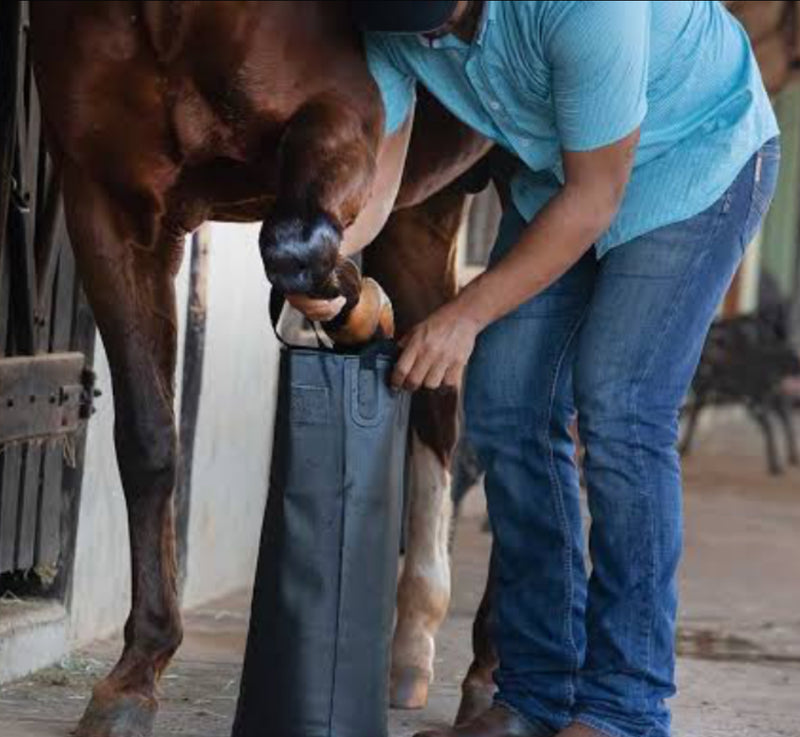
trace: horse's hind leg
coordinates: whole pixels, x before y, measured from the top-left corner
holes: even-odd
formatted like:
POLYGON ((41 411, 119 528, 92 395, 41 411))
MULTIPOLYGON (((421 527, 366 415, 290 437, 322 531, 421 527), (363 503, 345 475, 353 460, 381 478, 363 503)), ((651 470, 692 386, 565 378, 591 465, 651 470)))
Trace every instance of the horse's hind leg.
MULTIPOLYGON (((433 675, 436 635, 449 607, 450 592, 449 532, 452 506, 450 491, 450 459, 456 441, 458 399, 456 394, 419 391, 413 399, 411 418, 411 445, 409 481, 409 519, 405 561, 398 589, 397 620, 392 649, 391 702, 395 708, 422 708, 427 702, 429 685, 433 675)), ((457 288, 453 257, 455 240, 463 212, 464 196, 453 192, 443 192, 420 206, 393 215, 377 242, 364 253, 365 272, 379 281, 393 301, 398 329, 401 334, 426 317, 456 293, 457 288)))
POLYGON ((462 433, 457 443, 452 463, 452 497, 454 509, 454 521, 458 520, 462 503, 468 494, 481 480, 483 476, 483 470, 475 450, 462 433))
POLYGON ((68 224, 81 276, 103 339, 112 374, 115 411, 115 446, 128 511, 132 572, 132 608, 124 630, 124 653, 110 674, 94 687, 92 699, 75 734, 81 737, 146 737, 151 735, 157 706, 156 683, 181 641, 182 633, 176 590, 175 546, 172 501, 176 472, 176 439, 173 410, 176 334, 173 271, 180 244, 178 237, 149 251, 132 246, 132 236, 105 191, 73 168, 66 171, 65 200, 68 224))
POLYGON ((456 726, 470 722, 492 706, 496 688, 493 678, 494 673, 499 663, 498 656, 491 638, 491 602, 493 597, 495 569, 491 560, 485 590, 473 624, 472 635, 473 660, 461 685, 462 696, 455 722, 456 726))
MULTIPOLYGON (((452 511, 448 462, 439 455, 427 440, 423 440, 416 430, 412 430, 410 464, 408 540, 403 570, 398 587, 397 606, 397 623, 393 639, 390 687, 391 704, 394 708, 413 709, 424 707, 427 702, 429 685, 432 679, 436 635, 448 611, 451 589, 449 551, 449 531, 452 511)), ((434 403, 423 409, 427 413, 436 401, 432 397, 434 403)))

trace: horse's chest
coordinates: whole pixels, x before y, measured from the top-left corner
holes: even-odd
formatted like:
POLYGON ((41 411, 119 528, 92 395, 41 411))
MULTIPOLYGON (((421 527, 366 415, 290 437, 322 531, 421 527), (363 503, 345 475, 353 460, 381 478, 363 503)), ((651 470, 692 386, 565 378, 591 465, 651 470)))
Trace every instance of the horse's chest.
POLYGON ((190 80, 183 80, 171 88, 170 98, 171 122, 176 144, 185 163, 193 163, 219 158, 225 158, 245 163, 262 154, 263 139, 268 136, 269 129, 279 125, 280 121, 266 120, 254 121, 246 106, 233 98, 229 99, 223 94, 213 101, 202 94, 190 80))

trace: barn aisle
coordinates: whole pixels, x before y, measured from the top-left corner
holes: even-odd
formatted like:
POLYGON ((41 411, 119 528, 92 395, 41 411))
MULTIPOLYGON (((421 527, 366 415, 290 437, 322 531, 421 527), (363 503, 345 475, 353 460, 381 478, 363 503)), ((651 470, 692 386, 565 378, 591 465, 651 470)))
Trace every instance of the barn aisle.
MULTIPOLYGON (((696 457, 687 462, 687 521, 679 675, 683 694, 675 701, 676 737, 800 737, 800 536, 800 470, 772 480, 764 472, 760 438, 745 424, 726 430, 702 441, 696 457)), ((246 627, 248 596, 243 592, 189 613, 186 623, 187 636, 179 657, 162 682, 164 701, 156 732, 157 736, 227 737, 237 691, 237 680, 246 627)), ((418 713, 393 713, 391 737, 407 737, 418 729, 447 722, 454 715, 458 700, 458 682, 468 663, 471 618, 482 590, 489 539, 480 530, 482 515, 479 498, 475 494, 457 536, 455 562, 455 601, 440 641, 437 679, 428 710, 418 713)), ((66 737, 80 715, 93 680, 106 671, 119 645, 102 641, 60 665, 0 689, 0 733, 5 737, 66 737)))

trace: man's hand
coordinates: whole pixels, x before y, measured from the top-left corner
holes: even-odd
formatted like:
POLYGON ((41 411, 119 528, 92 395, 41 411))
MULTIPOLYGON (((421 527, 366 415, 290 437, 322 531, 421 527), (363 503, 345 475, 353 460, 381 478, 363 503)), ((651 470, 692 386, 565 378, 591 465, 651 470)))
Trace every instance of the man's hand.
POLYGON ((442 307, 408 333, 400 342, 403 352, 395 367, 392 377, 392 384, 395 388, 413 391, 420 388, 437 389, 443 386, 455 388, 460 386, 465 367, 473 350, 476 337, 482 326, 466 314, 457 300, 442 307))
POLYGON ((301 294, 287 294, 286 299, 289 304, 303 314, 308 319, 315 322, 326 322, 331 320, 337 316, 346 304, 346 299, 342 296, 332 300, 317 299, 301 294))

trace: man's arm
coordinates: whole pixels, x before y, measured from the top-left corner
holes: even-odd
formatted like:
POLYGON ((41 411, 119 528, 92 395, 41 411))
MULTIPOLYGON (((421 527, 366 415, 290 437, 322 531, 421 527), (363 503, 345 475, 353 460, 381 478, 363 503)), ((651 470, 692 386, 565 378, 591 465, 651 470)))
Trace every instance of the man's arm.
POLYGON ((647 87, 651 15, 648 3, 607 1, 590 3, 568 2, 548 3, 543 44, 551 67, 556 124, 561 142, 565 186, 524 230, 519 243, 496 268, 474 287, 481 290, 470 296, 482 303, 474 306, 476 319, 482 324, 502 316, 552 283, 577 261, 608 228, 620 206, 633 165, 641 125, 647 110, 647 87))
POLYGON ((479 330, 543 291, 581 258, 610 225, 619 207, 632 169, 641 125, 646 113, 651 11, 649 3, 597 0, 591 3, 567 1, 542 3, 542 44, 551 72, 555 122, 561 144, 564 179, 562 190, 534 217, 510 252, 495 266, 417 328, 408 337, 392 381, 409 389, 458 384, 479 330))
POLYGON ((528 225, 511 251, 497 264, 468 285, 457 297, 412 331, 404 342, 405 349, 396 366, 392 381, 395 386, 413 390, 421 387, 458 386, 478 333, 491 323, 512 311, 555 281, 582 257, 609 226, 620 206, 632 167, 639 136, 638 129, 621 140, 608 146, 586 152, 564 152, 565 185, 528 225))
POLYGON ((378 154, 376 176, 367 202, 352 225, 344 233, 340 251, 345 257, 359 252, 375 239, 385 224, 394 206, 401 183, 413 125, 414 116, 413 109, 400 128, 385 139, 378 154))
POLYGON ((582 152, 563 152, 565 185, 528 225, 514 248, 494 269, 486 272, 469 286, 464 293, 464 304, 468 306, 467 313, 482 327, 503 316, 554 282, 582 257, 608 228, 619 209, 631 171, 639 137, 639 129, 619 141, 600 149, 582 152))

